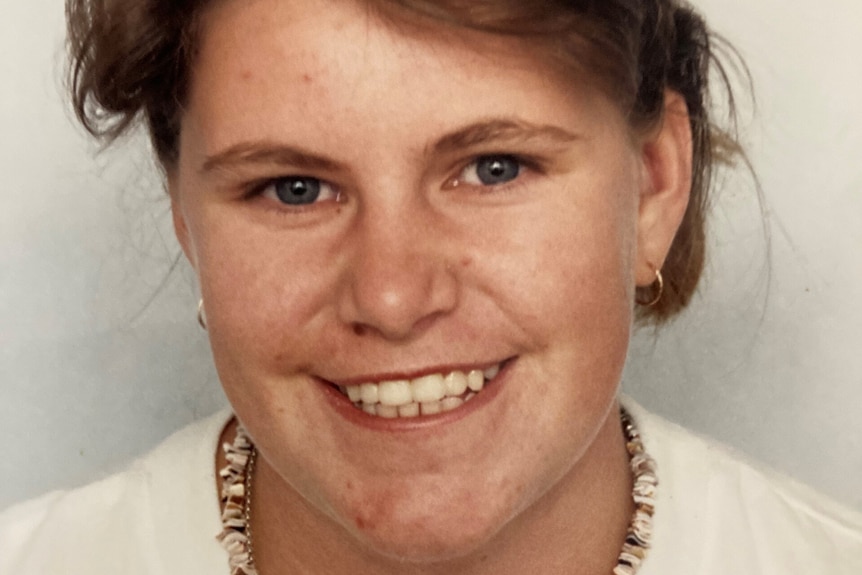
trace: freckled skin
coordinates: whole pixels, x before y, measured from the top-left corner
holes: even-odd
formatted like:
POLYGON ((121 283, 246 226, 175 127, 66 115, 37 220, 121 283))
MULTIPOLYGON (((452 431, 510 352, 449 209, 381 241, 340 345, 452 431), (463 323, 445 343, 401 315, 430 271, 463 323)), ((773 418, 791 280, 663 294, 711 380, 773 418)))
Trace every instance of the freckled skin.
POLYGON ((589 84, 561 77, 517 42, 466 31, 420 35, 379 22, 353 2, 233 0, 214 4, 204 18, 202 42, 182 123, 180 165, 169 177, 178 238, 197 272, 205 302, 214 357, 224 391, 261 452, 254 487, 255 548, 263 573, 553 573, 551 565, 579 565, 587 572, 609 572, 628 523, 630 483, 615 397, 627 351, 635 284, 648 285, 663 259, 686 202, 671 184, 677 141, 672 120, 656 139, 633 138, 621 113, 589 84), (487 364, 515 358, 491 401, 450 422, 407 432, 358 426, 332 407, 331 390, 320 383, 449 365, 487 364), (441 152, 435 145, 451 134, 489 118, 515 119, 520 124, 552 127, 578 135, 570 145, 498 141, 441 152), (332 160, 339 168, 253 164, 211 174, 200 168, 209 156, 248 141, 278 143, 332 160), (313 176, 342 194, 293 211, 269 195, 248 193, 249 182, 287 176, 313 176), (488 190, 465 177, 478 156, 501 153, 539 158, 540 168, 526 163, 516 181, 488 190), (252 73, 254 90, 235 81, 243 69, 252 73))

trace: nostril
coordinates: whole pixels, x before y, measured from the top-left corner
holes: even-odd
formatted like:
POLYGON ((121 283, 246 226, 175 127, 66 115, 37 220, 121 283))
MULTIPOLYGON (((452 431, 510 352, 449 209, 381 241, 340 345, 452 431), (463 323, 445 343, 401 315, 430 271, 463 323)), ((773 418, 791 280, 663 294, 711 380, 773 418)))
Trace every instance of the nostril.
POLYGON ((354 324, 353 329, 354 334, 357 336, 361 337, 365 335, 367 331, 365 327, 360 324, 354 324))

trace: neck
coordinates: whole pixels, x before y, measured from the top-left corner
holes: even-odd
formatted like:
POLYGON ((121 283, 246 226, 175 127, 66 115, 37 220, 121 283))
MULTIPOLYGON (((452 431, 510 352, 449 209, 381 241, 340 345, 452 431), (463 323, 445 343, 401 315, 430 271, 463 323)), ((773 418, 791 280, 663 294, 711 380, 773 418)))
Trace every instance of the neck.
MULTIPOLYGON (((253 517, 255 559, 260 575, 276 575, 302 573, 326 573, 336 575, 370 572, 383 574, 426 575, 446 574, 473 575, 493 573, 503 575, 533 572, 546 574, 587 575, 612 573, 633 511, 631 471, 616 407, 610 413, 592 444, 583 455, 554 486, 530 507, 515 517, 492 538, 470 555, 447 561, 414 564, 383 556, 363 547, 329 517, 310 505, 279 476, 263 457, 259 457, 254 479, 253 517)), ((225 429, 223 441, 231 442, 236 432, 233 424, 225 429)))

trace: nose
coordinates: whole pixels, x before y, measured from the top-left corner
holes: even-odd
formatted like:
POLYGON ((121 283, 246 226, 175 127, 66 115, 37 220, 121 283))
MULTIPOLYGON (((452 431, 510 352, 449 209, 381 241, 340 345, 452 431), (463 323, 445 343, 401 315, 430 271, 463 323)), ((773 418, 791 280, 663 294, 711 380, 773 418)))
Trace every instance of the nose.
POLYGON ((445 240, 433 222, 434 218, 418 205, 376 210, 372 208, 364 210, 358 217, 346 242, 349 256, 339 303, 340 318, 358 334, 366 335, 371 332, 390 340, 407 340, 418 334, 456 308, 459 296, 459 287, 454 268, 449 265, 445 240))

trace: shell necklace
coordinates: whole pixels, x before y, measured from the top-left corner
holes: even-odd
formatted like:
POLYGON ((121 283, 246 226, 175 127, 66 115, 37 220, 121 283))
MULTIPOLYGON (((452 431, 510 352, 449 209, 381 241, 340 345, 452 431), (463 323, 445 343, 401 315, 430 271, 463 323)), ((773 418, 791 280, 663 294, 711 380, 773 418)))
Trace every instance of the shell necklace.
MULTIPOLYGON (((257 452, 244 427, 240 423, 233 444, 225 443, 223 447, 228 464, 220 473, 223 483, 221 497, 223 530, 216 538, 228 552, 231 575, 259 575, 254 562, 251 525, 252 480, 257 452)), ((655 462, 646 452, 634 421, 625 409, 621 409, 620 420, 626 443, 633 480, 632 498, 636 506, 612 575, 634 575, 638 570, 650 546, 657 481, 655 462)))

